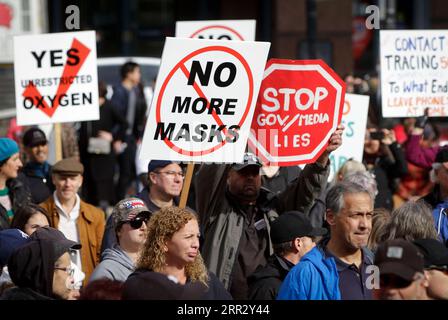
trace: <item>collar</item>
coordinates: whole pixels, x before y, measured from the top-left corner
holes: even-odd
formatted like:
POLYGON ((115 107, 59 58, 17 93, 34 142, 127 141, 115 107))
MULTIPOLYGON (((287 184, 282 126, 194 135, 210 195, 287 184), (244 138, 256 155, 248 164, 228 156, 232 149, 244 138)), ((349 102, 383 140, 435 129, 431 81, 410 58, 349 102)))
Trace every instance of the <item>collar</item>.
POLYGON ((286 259, 282 257, 277 255, 278 254, 274 254, 274 256, 278 263, 285 271, 289 272, 295 265, 293 263, 286 259))
MULTIPOLYGON (((334 258, 338 272, 344 271, 346 269, 350 268, 350 267, 355 264, 349 264, 343 261, 333 254, 327 249, 327 246, 325 246, 324 249, 325 256, 334 258)), ((366 266, 372 264, 368 258, 368 256, 366 253, 365 248, 361 248, 362 254, 362 258, 361 265, 359 269, 363 269, 363 266, 366 266)))

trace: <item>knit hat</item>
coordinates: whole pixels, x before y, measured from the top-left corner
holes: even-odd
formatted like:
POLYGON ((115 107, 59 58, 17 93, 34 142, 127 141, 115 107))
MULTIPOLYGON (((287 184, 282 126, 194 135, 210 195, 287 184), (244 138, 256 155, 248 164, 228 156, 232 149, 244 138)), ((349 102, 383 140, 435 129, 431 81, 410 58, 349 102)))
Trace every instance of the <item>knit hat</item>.
POLYGON ((10 157, 14 154, 19 152, 19 148, 17 144, 14 140, 7 138, 0 138, 0 161, 2 161, 9 158, 10 157))

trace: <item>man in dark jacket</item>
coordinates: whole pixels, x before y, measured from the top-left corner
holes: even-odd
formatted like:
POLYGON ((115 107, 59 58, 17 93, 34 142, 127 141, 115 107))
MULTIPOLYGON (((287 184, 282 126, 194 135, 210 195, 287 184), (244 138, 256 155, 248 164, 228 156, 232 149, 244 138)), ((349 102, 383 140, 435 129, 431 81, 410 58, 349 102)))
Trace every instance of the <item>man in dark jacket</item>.
POLYGON ((25 133, 22 141, 29 160, 22 169, 23 175, 19 175, 19 177, 28 187, 31 193, 32 201, 33 203, 38 204, 44 202, 53 193, 54 189, 50 175, 51 165, 47 162, 48 156, 48 142, 44 132, 38 128, 30 128, 25 133))
POLYGON ((138 144, 143 136, 145 120, 145 116, 147 107, 141 87, 140 82, 141 77, 140 66, 134 62, 126 62, 121 68, 120 72, 122 81, 119 85, 114 87, 111 101, 117 113, 123 118, 127 120, 127 128, 115 128, 116 131, 125 130, 125 135, 123 141, 118 141, 114 142, 114 146, 118 155, 119 170, 120 174, 117 187, 116 194, 117 201, 122 199, 126 196, 127 189, 136 175, 135 166, 136 149, 138 144))
POLYGON ((281 214, 286 211, 297 210, 307 215, 315 200, 320 194, 329 174, 329 155, 341 145, 342 141, 341 137, 343 130, 342 125, 331 135, 328 146, 315 163, 306 166, 296 181, 288 186, 286 190, 278 195, 261 187, 261 179, 260 174, 261 162, 253 154, 247 153, 244 158, 244 162, 230 166, 216 165, 203 165, 195 176, 196 206, 201 222, 201 233, 205 235, 202 250, 205 263, 209 270, 217 275, 235 299, 248 299, 247 279, 256 269, 260 265, 265 265, 269 256, 273 255, 273 251, 269 232, 271 223, 281 214))
POLYGON ((254 300, 275 300, 278 294, 281 284, 292 267, 299 263, 300 259, 315 246, 314 238, 325 235, 327 230, 323 228, 314 228, 309 220, 303 213, 295 211, 291 211, 281 215, 279 218, 272 223, 270 233, 274 251, 274 255, 269 257, 267 265, 263 267, 259 267, 248 280, 249 288, 249 299, 254 300))

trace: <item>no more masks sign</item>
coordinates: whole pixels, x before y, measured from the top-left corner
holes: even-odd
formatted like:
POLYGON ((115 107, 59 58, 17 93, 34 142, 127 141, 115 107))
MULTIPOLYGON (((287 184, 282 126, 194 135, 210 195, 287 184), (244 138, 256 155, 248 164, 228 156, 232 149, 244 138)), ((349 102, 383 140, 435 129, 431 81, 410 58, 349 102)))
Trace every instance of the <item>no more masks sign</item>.
POLYGON ((217 162, 238 162, 242 160, 249 132, 262 75, 270 44, 262 42, 219 41, 167 38, 163 52, 162 59, 150 112, 145 131, 140 158, 163 159, 175 161, 217 162))

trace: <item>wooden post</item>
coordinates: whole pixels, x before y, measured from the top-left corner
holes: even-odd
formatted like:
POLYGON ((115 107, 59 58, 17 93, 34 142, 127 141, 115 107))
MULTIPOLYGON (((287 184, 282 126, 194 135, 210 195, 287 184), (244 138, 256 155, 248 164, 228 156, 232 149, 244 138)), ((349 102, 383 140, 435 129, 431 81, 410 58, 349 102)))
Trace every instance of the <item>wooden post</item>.
POLYGON ((62 160, 62 141, 61 124, 59 123, 55 123, 54 125, 54 129, 55 149, 55 158, 56 162, 62 160))
POLYGON ((193 173, 194 169, 194 162, 189 162, 187 168, 185 179, 183 184, 183 188, 181 194, 179 205, 180 208, 185 208, 186 206, 187 201, 193 173))

